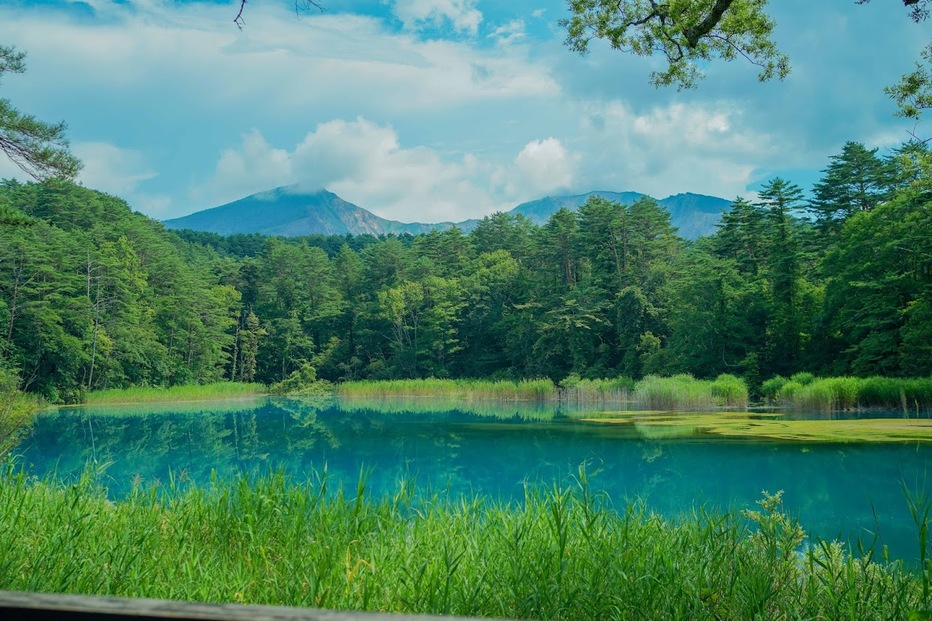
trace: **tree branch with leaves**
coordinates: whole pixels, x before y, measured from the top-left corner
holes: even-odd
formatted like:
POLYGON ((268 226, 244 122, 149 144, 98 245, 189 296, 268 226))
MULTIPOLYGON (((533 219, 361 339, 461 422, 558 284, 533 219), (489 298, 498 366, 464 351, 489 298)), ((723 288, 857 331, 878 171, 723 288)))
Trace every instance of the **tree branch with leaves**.
MULTIPOLYGON (((22 170, 37 181, 52 178, 73 179, 81 169, 81 162, 68 150, 68 142, 65 136, 66 125, 62 123, 50 124, 39 120, 33 116, 20 112, 6 99, 0 99, 0 150, 22 170)), ((0 77, 7 73, 25 73, 25 53, 11 46, 0 46, 0 77)))
POLYGON ((662 54, 667 59, 667 69, 651 73, 651 82, 658 86, 676 85, 678 89, 693 88, 703 77, 699 64, 717 58, 730 61, 740 57, 761 68, 758 76, 761 81, 786 78, 790 70, 788 57, 779 51, 771 36, 776 23, 765 12, 766 0, 569 0, 572 17, 560 21, 567 31, 566 45, 575 51, 586 54, 593 39, 605 39, 613 48, 643 56, 662 54))

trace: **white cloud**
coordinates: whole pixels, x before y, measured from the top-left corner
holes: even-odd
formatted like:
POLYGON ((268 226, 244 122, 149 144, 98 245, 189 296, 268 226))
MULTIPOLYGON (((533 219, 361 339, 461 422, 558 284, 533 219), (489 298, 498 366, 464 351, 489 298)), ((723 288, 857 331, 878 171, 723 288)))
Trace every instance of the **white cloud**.
POLYGON ((393 12, 404 24, 407 29, 415 30, 425 26, 441 27, 447 21, 456 31, 476 35, 480 24, 483 18, 482 14, 476 7, 476 0, 396 0, 393 4, 393 12))
POLYGON ((86 186, 120 196, 126 196, 134 192, 141 182, 157 177, 158 173, 146 166, 142 153, 136 150, 123 148, 104 142, 81 142, 73 145, 72 151, 84 164, 77 180, 86 186))
POLYGON ((503 45, 509 45, 520 41, 526 38, 525 25, 524 21, 519 19, 515 19, 494 29, 488 36, 488 38, 494 39, 503 45))
POLYGON ((483 188, 483 180, 493 168, 479 162, 473 155, 447 160, 434 150, 424 147, 405 148, 400 145, 398 136, 392 126, 380 126, 361 117, 353 121, 337 119, 320 124, 291 150, 273 148, 256 129, 243 136, 239 147, 223 150, 213 177, 205 187, 195 191, 198 197, 212 206, 278 186, 296 183, 309 189, 326 188, 346 199, 387 218, 410 221, 462 220, 505 208, 483 188))
POLYGON ((282 185, 297 184, 307 189, 325 188, 358 205, 389 219, 426 222, 459 221, 510 209, 516 204, 572 185, 579 158, 554 137, 528 142, 509 165, 498 166, 473 154, 449 157, 424 146, 404 147, 392 126, 377 124, 361 117, 351 121, 337 119, 320 124, 291 149, 274 148, 256 129, 244 135, 239 146, 222 151, 213 177, 207 185, 196 192, 204 208, 214 206, 282 185))
POLYGON ((494 178, 503 188, 506 195, 523 199, 534 198, 560 190, 571 188, 575 179, 575 171, 579 159, 578 155, 571 154, 557 138, 551 137, 541 140, 528 142, 515 158, 512 166, 507 169, 503 168, 498 170, 494 178))
POLYGON ((578 139, 587 145, 582 186, 642 191, 660 198, 679 192, 695 192, 730 197, 746 194, 746 187, 753 181, 758 168, 779 161, 785 168, 793 165, 779 136, 748 127, 740 108, 727 102, 688 106, 677 104, 655 107, 639 114, 620 102, 590 102, 582 105, 581 135, 578 139))
POLYGON ((222 150, 211 185, 212 194, 230 199, 291 183, 293 178, 291 155, 285 150, 272 148, 258 130, 254 129, 250 132, 243 135, 239 149, 230 148, 222 150))

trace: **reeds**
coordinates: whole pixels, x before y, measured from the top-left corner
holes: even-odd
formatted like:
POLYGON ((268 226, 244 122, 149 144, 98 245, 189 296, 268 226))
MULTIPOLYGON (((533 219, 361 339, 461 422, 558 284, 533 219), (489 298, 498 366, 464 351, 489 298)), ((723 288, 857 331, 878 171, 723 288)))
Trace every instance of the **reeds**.
POLYGON ((551 401, 523 401, 465 400, 454 397, 383 397, 349 396, 339 398, 339 405, 342 410, 349 412, 372 411, 387 415, 402 414, 418 414, 433 415, 439 413, 464 412, 483 417, 506 420, 544 421, 553 419, 560 405, 551 401))
POLYGON ((454 399, 464 401, 537 401, 555 399, 557 395, 557 387, 548 379, 526 380, 519 381, 464 379, 444 379, 429 378, 423 379, 348 382, 337 385, 336 392, 341 397, 409 397, 421 397, 454 399))
POLYGON ((581 379, 576 376, 567 377, 557 386, 550 379, 510 381, 431 379, 349 382, 337 385, 336 390, 339 397, 352 401, 359 399, 411 400, 430 399, 456 403, 459 409, 484 402, 558 402, 571 408, 611 404, 627 404, 634 400, 639 406, 651 409, 706 410, 724 408, 746 409, 749 393, 743 380, 733 375, 722 375, 714 380, 697 380, 688 374, 665 378, 650 375, 637 383, 626 377, 603 379, 581 379))
POLYGON ((624 376, 608 379, 582 379, 576 375, 571 375, 560 382, 560 389, 561 399, 570 405, 581 406, 626 403, 630 401, 636 384, 633 379, 624 376))
POLYGON ((160 387, 135 387, 88 392, 86 402, 93 405, 117 403, 146 403, 166 401, 199 401, 215 399, 224 399, 245 397, 258 395, 266 393, 266 387, 260 384, 228 382, 211 383, 213 384, 175 386, 166 388, 160 387))
POLYGON ((776 391, 777 398, 782 404, 795 410, 828 412, 842 410, 876 409, 901 410, 906 415, 932 409, 932 378, 844 377, 815 378, 802 385, 794 376, 776 391))
POLYGON ((34 415, 40 407, 34 396, 23 394, 11 388, 6 389, 0 388, 0 458, 7 454, 12 448, 16 446, 27 429, 34 415))
POLYGON ((127 500, 109 502, 91 472, 71 486, 42 483, 8 470, 0 480, 0 589, 77 593, 217 602, 234 602, 394 612, 543 619, 604 619, 909 618, 912 611, 927 608, 929 598, 919 578, 899 564, 877 564, 868 557, 854 558, 837 544, 817 544, 801 550, 802 530, 783 512, 778 495, 765 496, 758 511, 711 513, 697 510, 671 522, 638 502, 616 511, 609 499, 593 490, 583 469, 573 482, 544 489, 527 487, 524 503, 504 504, 481 496, 449 497, 415 489, 409 480, 400 480, 393 496, 369 498, 364 475, 354 490, 331 489, 326 473, 299 483, 279 473, 183 491, 171 484, 162 491, 137 489, 127 500))
POLYGON ((688 374, 682 374, 670 377, 661 377, 650 375, 638 382, 635 388, 635 398, 639 406, 653 410, 682 410, 705 411, 725 408, 746 409, 748 402, 748 391, 743 379, 725 373, 714 380, 699 380, 688 374))

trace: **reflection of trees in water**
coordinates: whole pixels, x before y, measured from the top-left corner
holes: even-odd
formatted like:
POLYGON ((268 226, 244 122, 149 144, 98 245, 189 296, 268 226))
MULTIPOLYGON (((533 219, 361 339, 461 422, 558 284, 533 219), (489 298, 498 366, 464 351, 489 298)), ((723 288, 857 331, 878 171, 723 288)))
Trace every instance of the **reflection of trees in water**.
POLYGON ((686 507, 711 503, 726 507, 751 508, 763 489, 773 492, 783 488, 788 509, 801 516, 814 533, 833 537, 844 524, 846 536, 853 526, 875 530, 870 503, 878 510, 883 539, 906 508, 898 482, 923 471, 932 447, 787 443, 713 440, 675 429, 643 434, 633 425, 585 424, 563 418, 548 422, 492 418, 463 412, 403 414, 364 409, 342 410, 330 402, 301 399, 273 399, 219 410, 187 408, 185 412, 160 411, 122 415, 113 410, 73 409, 40 416, 25 446, 24 464, 35 464, 34 472, 41 477, 57 469, 56 477, 69 480, 90 464, 107 465, 104 482, 115 497, 129 490, 135 477, 144 486, 186 476, 198 484, 208 484, 214 471, 220 479, 281 468, 298 478, 328 470, 334 488, 341 483, 351 493, 361 469, 370 468, 369 489, 376 494, 397 490, 399 480, 412 480, 436 494, 474 492, 521 502, 523 482, 548 485, 573 475, 582 461, 596 459, 602 472, 592 482, 619 504, 636 497, 646 498, 653 509, 674 514, 686 507))

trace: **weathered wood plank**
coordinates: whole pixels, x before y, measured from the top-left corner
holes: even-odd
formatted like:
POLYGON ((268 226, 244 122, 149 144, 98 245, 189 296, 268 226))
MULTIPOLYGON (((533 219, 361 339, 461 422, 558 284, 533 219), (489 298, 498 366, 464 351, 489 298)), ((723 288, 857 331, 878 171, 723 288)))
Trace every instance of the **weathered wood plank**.
POLYGON ((162 600, 0 591, 0 619, 7 621, 90 621, 96 619, 104 621, 138 621, 142 619, 161 621, 386 621, 477 621, 459 617, 446 617, 398 614, 347 612, 286 607, 227 604, 208 604, 162 600))

